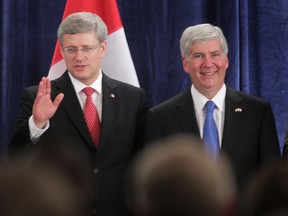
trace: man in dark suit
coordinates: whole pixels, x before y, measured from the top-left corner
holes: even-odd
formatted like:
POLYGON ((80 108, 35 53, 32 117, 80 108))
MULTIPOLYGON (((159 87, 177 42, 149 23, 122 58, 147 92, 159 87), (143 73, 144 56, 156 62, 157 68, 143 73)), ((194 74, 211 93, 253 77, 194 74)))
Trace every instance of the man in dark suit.
POLYGON ((218 139, 220 148, 231 160, 240 189, 251 173, 267 162, 280 157, 279 143, 274 118, 270 104, 265 100, 233 90, 225 85, 224 81, 228 64, 228 49, 226 40, 220 28, 207 24, 202 24, 189 27, 184 31, 180 40, 180 44, 183 66, 186 73, 189 74, 193 84, 189 90, 170 99, 156 106, 149 111, 147 118, 146 142, 151 142, 157 139, 179 133, 188 133, 203 137, 203 128, 205 117, 205 105, 207 101, 212 100, 216 106, 213 115, 218 131, 218 139))
POLYGON ((288 123, 286 126, 286 133, 285 135, 283 148, 282 152, 282 156, 285 161, 287 161, 288 159, 288 123))
MULTIPOLYGON (((93 191, 87 200, 93 208, 88 215, 123 216, 130 215, 126 203, 126 169, 134 154, 141 147, 146 119, 146 102, 144 90, 110 78, 99 68, 106 51, 107 27, 100 17, 92 13, 80 12, 68 16, 60 25, 58 29, 58 37, 61 47, 61 51, 68 70, 59 78, 50 82, 49 78, 43 77, 38 86, 30 87, 25 90, 22 97, 20 114, 17 123, 16 131, 11 140, 10 151, 33 149, 41 155, 52 155, 53 160, 63 161, 63 156, 67 147, 77 151, 81 158, 85 157, 89 169, 90 179, 92 176, 93 191), (91 87, 94 91, 92 97, 93 103, 96 107, 101 124, 100 140, 96 143, 91 136, 83 114, 83 109, 87 97, 83 91, 84 87, 91 87), (59 154, 57 149, 64 151, 59 154)), ((38 155, 39 161, 34 159, 34 164, 42 160, 38 155)))

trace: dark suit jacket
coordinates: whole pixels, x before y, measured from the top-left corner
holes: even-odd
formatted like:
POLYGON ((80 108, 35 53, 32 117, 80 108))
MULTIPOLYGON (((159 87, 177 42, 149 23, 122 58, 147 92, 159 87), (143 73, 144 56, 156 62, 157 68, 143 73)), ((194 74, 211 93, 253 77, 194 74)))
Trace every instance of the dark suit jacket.
POLYGON ((21 105, 21 109, 17 124, 17 129, 11 140, 10 146, 11 150, 29 147, 43 149, 50 149, 64 143, 77 148, 77 151, 83 153, 88 159, 90 171, 93 177, 94 191, 94 197, 98 213, 98 215, 113 216, 128 215, 128 212, 125 198, 125 178, 127 166, 130 161, 133 154, 142 145, 146 119, 145 120, 147 110, 145 94, 144 90, 112 79, 103 74, 102 86, 103 90, 103 100, 101 130, 100 141, 98 150, 96 150, 93 144, 85 121, 84 116, 72 84, 67 71, 58 79, 51 82, 51 98, 54 99, 60 92, 64 93, 64 98, 55 114, 50 120, 50 127, 41 137, 38 143, 32 145, 29 136, 28 119, 32 113, 32 107, 36 96, 37 90, 36 86, 25 89, 22 98, 21 105))
MULTIPOLYGON (((226 153, 231 160, 239 186, 240 188, 253 171, 265 163, 273 159, 281 157, 277 132, 273 113, 269 103, 261 99, 227 88, 225 103, 225 118, 222 142, 221 151, 226 153), (241 108, 243 112, 235 112, 235 108, 241 108)), ((160 104, 149 110, 147 121, 146 142, 150 143, 160 138, 180 133, 187 133, 201 137, 200 134, 194 108, 190 88, 189 90, 170 99, 160 104)))
POLYGON ((286 132, 284 140, 283 150, 282 155, 284 160, 287 161, 288 159, 288 123, 286 126, 286 132))

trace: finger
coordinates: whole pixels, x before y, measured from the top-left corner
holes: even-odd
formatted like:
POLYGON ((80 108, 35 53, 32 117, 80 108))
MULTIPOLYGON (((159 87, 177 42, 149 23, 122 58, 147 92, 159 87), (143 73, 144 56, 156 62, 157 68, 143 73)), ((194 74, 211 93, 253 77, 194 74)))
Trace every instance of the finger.
POLYGON ((44 94, 46 90, 45 91, 46 87, 45 80, 43 76, 41 80, 42 81, 40 81, 38 86, 37 97, 43 95, 44 94))
POLYGON ((45 81, 46 87, 45 85, 46 89, 46 94, 50 94, 51 92, 51 83, 49 78, 47 77, 45 77, 45 81))

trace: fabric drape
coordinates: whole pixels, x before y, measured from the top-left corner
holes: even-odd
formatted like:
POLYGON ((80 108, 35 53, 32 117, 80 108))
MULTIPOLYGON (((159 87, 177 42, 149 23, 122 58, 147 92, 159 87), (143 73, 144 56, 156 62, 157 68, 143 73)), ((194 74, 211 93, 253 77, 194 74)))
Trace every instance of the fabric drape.
MULTIPOLYGON (((221 27, 227 39, 229 47, 229 66, 226 77, 227 85, 231 87, 266 99, 271 102, 275 117, 281 146, 284 138, 288 112, 288 24, 288 2, 284 0, 184 0, 117 0, 119 10, 140 85, 146 92, 151 106, 159 103, 187 89, 191 84, 190 77, 183 71, 179 46, 179 39, 185 28, 191 25, 208 22, 221 27)), ((1 145, 4 152, 14 128, 19 107, 20 96, 24 87, 38 83, 42 77, 47 75, 50 67, 56 41, 56 33, 58 26, 62 19, 65 1, 61 0, 50 1, 40 0, 35 1, 9 0, 3 0, 1 6, 1 36, 1 98, 0 110, 1 116, 0 127, 1 145)))

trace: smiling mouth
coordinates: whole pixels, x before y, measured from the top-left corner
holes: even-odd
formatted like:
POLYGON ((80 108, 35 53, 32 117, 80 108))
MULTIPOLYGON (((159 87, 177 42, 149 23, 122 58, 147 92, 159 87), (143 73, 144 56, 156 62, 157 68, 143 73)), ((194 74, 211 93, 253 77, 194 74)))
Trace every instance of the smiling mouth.
POLYGON ((201 75, 207 76, 211 76, 217 73, 216 71, 212 72, 200 72, 201 75))

